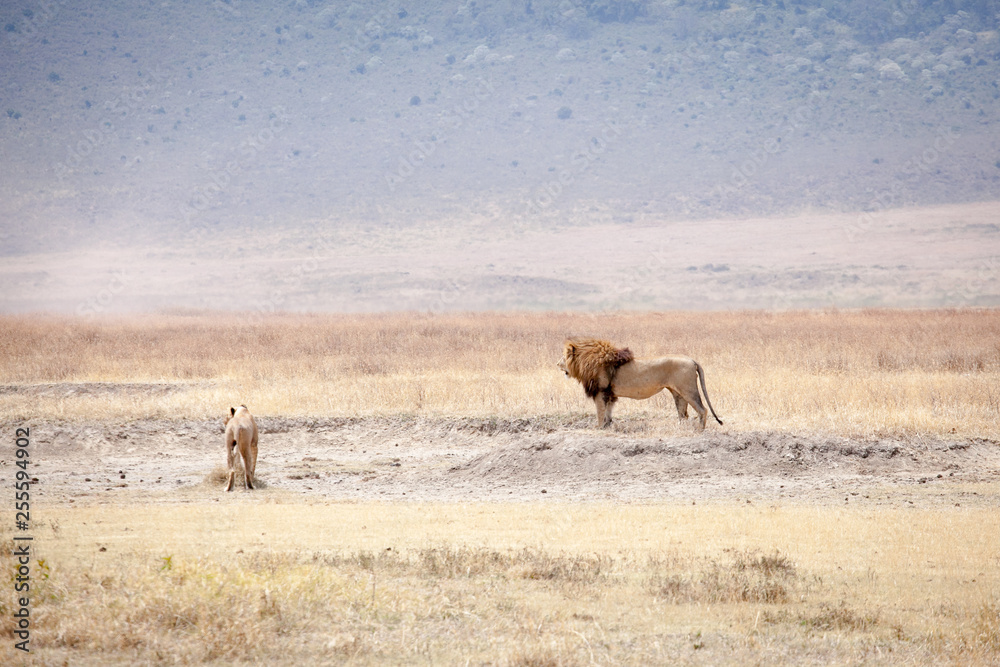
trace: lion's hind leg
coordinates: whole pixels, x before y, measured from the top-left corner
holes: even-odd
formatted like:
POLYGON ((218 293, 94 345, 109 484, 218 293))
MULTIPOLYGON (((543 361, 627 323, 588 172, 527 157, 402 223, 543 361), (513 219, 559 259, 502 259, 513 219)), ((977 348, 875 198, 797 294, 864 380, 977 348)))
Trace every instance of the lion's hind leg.
POLYGON ((693 393, 693 400, 689 402, 698 414, 699 422, 699 430, 703 431, 706 427, 707 415, 707 410, 702 403, 698 393, 693 393))
MULTIPOLYGON (((683 402, 689 404, 697 412, 699 421, 699 430, 704 430, 707 419, 707 411, 702 402, 696 387, 693 391, 678 392, 679 398, 675 399, 678 404, 678 410, 680 414, 680 403, 683 402)), ((683 417, 687 417, 686 405, 684 408, 683 417)))
POLYGON ((688 417, 688 403, 680 394, 671 387, 667 387, 673 397, 679 420, 686 420, 688 417))

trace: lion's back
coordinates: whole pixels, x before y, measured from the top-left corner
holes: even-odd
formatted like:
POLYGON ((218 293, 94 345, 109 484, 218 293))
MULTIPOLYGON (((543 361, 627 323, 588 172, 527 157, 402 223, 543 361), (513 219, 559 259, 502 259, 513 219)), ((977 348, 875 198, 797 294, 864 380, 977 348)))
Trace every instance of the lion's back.
POLYGON ((244 440, 248 442, 256 442, 258 438, 258 428, 255 420, 248 410, 242 409, 230 418, 226 425, 226 439, 231 442, 244 440))

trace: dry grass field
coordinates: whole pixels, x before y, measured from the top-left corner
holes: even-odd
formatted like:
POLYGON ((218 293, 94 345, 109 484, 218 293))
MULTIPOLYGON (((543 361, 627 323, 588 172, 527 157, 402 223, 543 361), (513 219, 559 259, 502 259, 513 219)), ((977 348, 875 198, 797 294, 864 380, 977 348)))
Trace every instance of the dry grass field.
MULTIPOLYGON (((34 611, 36 664, 432 664, 555 665, 600 664, 996 664, 1000 656, 1000 610, 997 535, 1000 525, 996 509, 955 512, 908 509, 870 511, 805 507, 547 504, 362 504, 258 503, 244 497, 238 504, 127 505, 127 517, 110 517, 108 505, 52 509, 36 536, 45 542, 45 559, 38 562, 34 611)), ((19 664, 4 632, 3 664, 19 664)))
MULTIPOLYGON (((375 315, 366 316, 282 315, 262 319, 234 314, 141 317, 90 321, 32 316, 0 318, 0 419, 130 420, 142 417, 199 418, 217 417, 232 404, 246 403, 256 414, 293 416, 466 415, 522 418, 592 411, 578 387, 555 369, 565 336, 593 333, 630 347, 638 357, 680 352, 698 360, 706 370, 709 396, 728 427, 744 430, 819 431, 850 435, 923 434, 995 435, 1000 414, 1000 318, 996 310, 836 311, 577 315, 573 314, 375 315)), ((661 396, 646 402, 620 401, 618 419, 670 417, 673 400, 661 396)), ((671 417, 661 427, 676 429, 671 417)))
MULTIPOLYGON (((1 664, 458 664, 540 666, 604 664, 1000 664, 1000 414, 1000 321, 995 310, 693 313, 390 315, 363 316, 178 314, 97 321, 37 316, 0 318, 0 423, 6 435, 25 424, 32 430, 32 655, 15 651, 9 592, 0 599, 1 664), (643 355, 686 353, 704 364, 710 397, 726 426, 710 425, 704 435, 677 421, 670 398, 620 402, 613 430, 599 433, 581 388, 554 368, 564 336, 603 335, 643 355), (222 492, 221 414, 244 401, 262 423, 259 490, 222 492)), ((0 527, 0 570, 15 572, 11 526, 0 527)), ((0 455, 0 483, 10 489, 15 468, 6 449, 0 455)))

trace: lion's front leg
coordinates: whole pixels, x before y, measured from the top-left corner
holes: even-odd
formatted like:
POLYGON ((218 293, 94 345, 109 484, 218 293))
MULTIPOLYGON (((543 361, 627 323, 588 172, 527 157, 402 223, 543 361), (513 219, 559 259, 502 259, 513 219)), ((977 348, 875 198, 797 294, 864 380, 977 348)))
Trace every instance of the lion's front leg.
POLYGON ((606 408, 605 402, 603 395, 599 394, 593 398, 594 400, 597 412, 597 424, 598 428, 602 428, 606 426, 606 416, 605 418, 606 408))
POLYGON ((615 402, 617 401, 617 397, 612 395, 606 399, 605 416, 606 421, 605 423, 605 427, 610 427, 613 421, 612 414, 615 402))
POLYGON ((614 395, 606 391, 604 391, 595 396, 594 400, 597 407, 598 419, 598 428, 606 428, 610 426, 612 422, 612 413, 614 402, 618 399, 614 395))

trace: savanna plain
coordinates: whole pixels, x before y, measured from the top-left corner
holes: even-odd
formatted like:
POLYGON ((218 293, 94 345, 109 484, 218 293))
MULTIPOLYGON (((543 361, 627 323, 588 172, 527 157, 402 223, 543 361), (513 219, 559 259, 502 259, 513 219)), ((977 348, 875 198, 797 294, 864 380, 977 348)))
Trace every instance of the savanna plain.
POLYGON ((738 312, 309 315, 200 312, 90 319, 35 315, 0 317, 0 479, 11 490, 16 476, 15 430, 31 430, 31 654, 15 651, 13 511, 0 529, 0 560, 8 590, 0 599, 2 664, 448 664, 513 665, 643 664, 1000 664, 1000 317, 995 309, 738 312), (705 368, 708 396, 725 425, 678 421, 671 396, 619 401, 612 428, 598 431, 593 404, 555 365, 569 335, 597 335, 629 348, 639 357, 676 353, 694 357, 705 368), (248 405, 261 426, 257 489, 224 493, 223 414, 239 403, 248 405))

